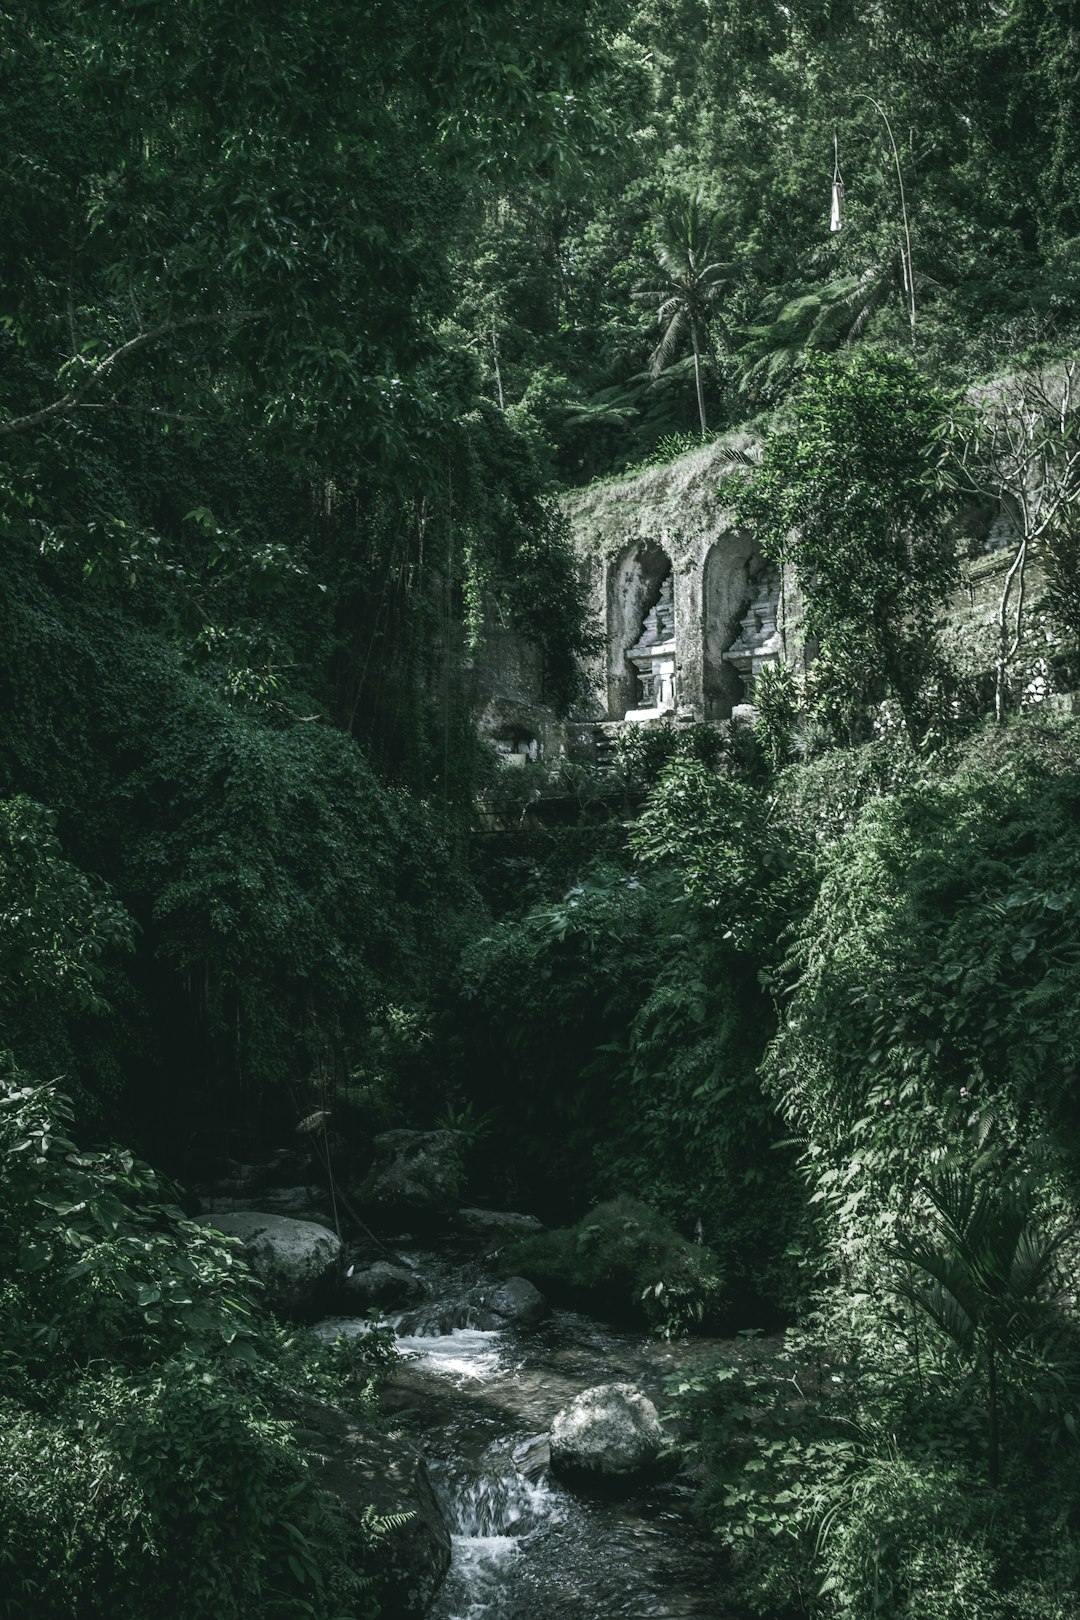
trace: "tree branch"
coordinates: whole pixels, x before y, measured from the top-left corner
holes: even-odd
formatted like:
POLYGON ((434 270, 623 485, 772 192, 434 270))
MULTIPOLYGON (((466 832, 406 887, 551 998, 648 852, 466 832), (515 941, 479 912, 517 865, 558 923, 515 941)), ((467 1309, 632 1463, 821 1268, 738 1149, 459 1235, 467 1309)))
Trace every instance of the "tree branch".
POLYGON ((270 312, 263 310, 245 310, 231 313, 189 317, 165 322, 128 340, 98 362, 80 384, 41 409, 0 423, 0 438, 27 430, 55 416, 60 415, 80 405, 85 396, 118 364, 133 354, 176 332, 203 326, 227 324, 240 324, 265 317, 270 312))

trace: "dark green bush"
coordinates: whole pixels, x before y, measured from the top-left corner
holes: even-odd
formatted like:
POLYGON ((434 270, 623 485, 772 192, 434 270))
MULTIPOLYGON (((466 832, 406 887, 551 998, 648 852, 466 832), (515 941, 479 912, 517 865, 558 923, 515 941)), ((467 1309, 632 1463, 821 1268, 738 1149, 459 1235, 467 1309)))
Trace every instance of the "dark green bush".
MULTIPOLYGON (((661 965, 664 938, 672 926, 671 892, 658 883, 645 884, 620 869, 603 865, 582 876, 557 903, 534 907, 521 921, 503 922, 472 943, 464 953, 447 1022, 458 1049, 462 1092, 482 1115, 494 1110, 491 1161, 512 1164, 526 1197, 552 1208, 583 1207, 591 1185, 596 1141, 619 1121, 614 1053, 661 965)), ((516 1189, 496 1187, 499 1197, 511 1196, 516 1189)))
POLYGON ((81 1151, 67 1134, 71 1111, 63 1097, 8 1070, 0 1080, 0 1518, 0 1616, 8 1620, 318 1620, 364 1611, 371 1537, 362 1525, 349 1530, 325 1501, 284 1413, 302 1390, 366 1407, 387 1346, 379 1335, 347 1356, 323 1352, 311 1335, 289 1336, 259 1310, 256 1286, 231 1245, 184 1218, 150 1168, 122 1150, 81 1151))
POLYGON ((669 1336, 714 1318, 721 1304, 723 1277, 718 1258, 706 1247, 687 1241, 665 1220, 636 1199, 618 1198, 591 1211, 573 1227, 537 1234, 514 1245, 503 1254, 503 1269, 509 1274, 520 1272, 557 1296, 569 1298, 589 1308, 624 1316, 641 1315, 657 1330, 669 1336))
MULTIPOLYGON (((89 917, 78 965, 56 982, 65 991, 93 982, 116 1014, 110 1021, 68 994, 65 1004, 11 981, 19 1019, 5 1036, 35 1073, 63 1073, 84 1118, 115 1119, 179 1169, 177 1148, 213 1135, 219 1153, 229 1126, 243 1124, 252 1137, 291 1128, 308 1100, 292 1095, 317 1071, 335 1084, 356 1066, 387 1005, 424 1004, 440 965, 453 957, 457 915, 472 904, 472 890, 454 854, 451 822, 441 808, 377 777, 361 747, 341 730, 276 705, 251 705, 225 696, 212 666, 194 670, 165 638, 110 602, 104 589, 18 556, 0 591, 0 695, 12 718, 0 741, 0 795, 17 790, 43 803, 34 906, 45 917, 45 879, 57 889, 47 916, 55 921, 77 890, 89 917), (133 920, 123 938, 105 935, 117 905, 133 920)), ((29 873, 26 832, 4 834, 5 870, 29 873)))
POLYGON ((681 1449, 705 1479, 696 1509, 731 1559, 731 1597, 736 1606, 766 1616, 812 1616, 822 1620, 1070 1620, 1080 1588, 1080 1539, 1071 1507, 1080 1477, 1080 1458, 1074 1444, 1014 1458, 1005 1490, 986 1492, 976 1434, 963 1399, 955 1400, 938 1385, 921 1388, 909 1367, 833 1362, 821 1346, 798 1339, 783 1349, 769 1343, 747 1344, 725 1363, 680 1374, 670 1383, 671 1415, 681 1420, 681 1449))
POLYGON ((730 761, 732 754, 731 732, 708 724, 676 725, 670 721, 656 725, 625 724, 616 737, 616 768, 622 780, 634 788, 644 790, 652 787, 664 768, 674 759, 696 761, 712 769, 730 761))

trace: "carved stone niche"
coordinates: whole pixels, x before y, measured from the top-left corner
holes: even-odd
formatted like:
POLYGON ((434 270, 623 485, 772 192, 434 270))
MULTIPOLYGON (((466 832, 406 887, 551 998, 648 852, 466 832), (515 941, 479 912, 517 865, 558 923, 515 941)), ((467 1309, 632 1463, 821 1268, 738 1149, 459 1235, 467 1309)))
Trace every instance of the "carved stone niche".
POLYGON ((782 637, 778 625, 781 585, 779 572, 765 569, 752 583, 752 600, 742 621, 738 637, 722 656, 732 665, 743 680, 747 702, 752 704, 755 679, 762 669, 777 667, 782 655, 782 637))
POLYGON ((658 599, 646 616, 639 639, 627 649, 626 656, 637 671, 637 678, 641 688, 641 706, 627 711, 626 721, 639 723, 660 718, 676 709, 676 630, 673 594, 673 577, 670 570, 662 582, 658 599))
POLYGON ((537 762, 541 751, 538 738, 521 727, 505 727, 491 737, 497 751, 499 762, 502 766, 518 767, 537 762))

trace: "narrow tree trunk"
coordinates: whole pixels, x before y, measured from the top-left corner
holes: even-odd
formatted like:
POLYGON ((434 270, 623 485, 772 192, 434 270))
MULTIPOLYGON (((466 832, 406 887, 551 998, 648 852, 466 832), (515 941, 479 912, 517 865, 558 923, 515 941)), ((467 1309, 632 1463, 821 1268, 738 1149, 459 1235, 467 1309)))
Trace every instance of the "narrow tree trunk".
POLYGON ((495 378, 497 386, 498 401, 500 410, 505 412, 505 401, 500 368, 496 324, 493 316, 491 330, 495 378))
POLYGON ((997 1490, 999 1483, 1000 1471, 997 1370, 993 1342, 988 1339, 987 1348, 988 1374, 988 1430, 989 1452, 989 1480, 991 1488, 997 1490))
POLYGON ((1016 555, 1007 573, 998 607, 998 651, 995 670, 995 719, 997 724, 1003 724, 1005 717, 1005 694, 1006 676, 1008 665, 1019 644, 1020 634, 1020 617, 1023 601, 1027 547, 1027 535, 1025 531, 1016 555), (1019 604, 1016 617, 1016 629, 1011 647, 1009 643, 1008 609, 1013 587, 1019 579, 1019 604))
POLYGON ((700 429, 703 439, 707 434, 707 429, 701 371, 700 349, 697 330, 696 326, 692 326, 692 331, 695 371, 695 378, 700 421, 700 429))

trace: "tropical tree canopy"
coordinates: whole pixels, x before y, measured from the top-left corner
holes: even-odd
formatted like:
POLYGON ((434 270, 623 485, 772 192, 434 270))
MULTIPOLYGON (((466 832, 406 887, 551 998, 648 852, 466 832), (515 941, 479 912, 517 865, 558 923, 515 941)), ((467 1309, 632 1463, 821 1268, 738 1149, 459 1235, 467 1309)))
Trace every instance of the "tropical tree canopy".
POLYGON ((650 371, 655 378, 690 346, 692 353, 701 435, 708 433, 701 369, 703 355, 715 360, 714 329, 719 331, 725 350, 731 346, 731 335, 720 311, 725 291, 735 272, 735 264, 719 258, 723 219, 719 211, 709 209, 700 189, 659 216, 655 224, 657 264, 665 280, 658 287, 638 288, 635 297, 654 306, 662 334, 650 358, 650 371))

